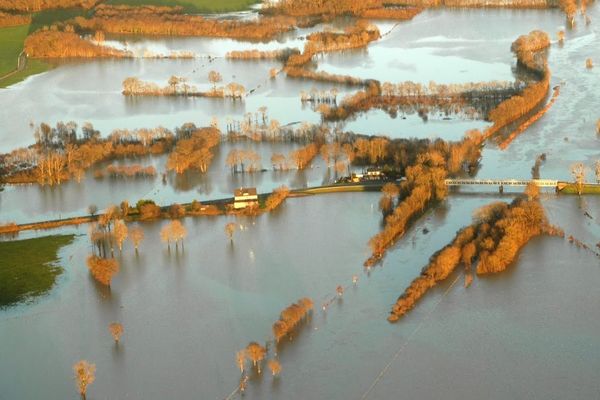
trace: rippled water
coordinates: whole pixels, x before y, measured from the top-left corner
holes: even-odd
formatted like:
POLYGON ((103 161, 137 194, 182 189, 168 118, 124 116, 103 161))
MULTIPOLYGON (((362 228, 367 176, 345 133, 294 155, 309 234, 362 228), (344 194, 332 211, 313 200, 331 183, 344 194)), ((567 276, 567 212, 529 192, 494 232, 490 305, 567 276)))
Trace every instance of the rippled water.
MULTIPOLYGON (((290 199, 276 213, 236 221, 245 228, 237 232, 231 247, 223 231, 228 218, 185 219, 189 233, 183 253, 168 252, 158 241, 161 222, 145 224, 146 236, 138 259, 128 246, 121 257, 122 269, 109 291, 96 286, 83 264, 90 247, 84 235, 60 252, 65 271, 53 292, 35 303, 0 311, 0 399, 77 398, 70 365, 83 357, 97 364, 98 373, 88 398, 162 399, 167 398, 224 398, 235 388, 239 377, 234 354, 251 340, 265 340, 281 309, 300 297, 310 295, 318 306, 332 297, 338 284, 349 286, 342 300, 334 302, 325 314, 317 308, 310 322, 278 350, 284 373, 279 379, 251 377, 246 399, 358 399, 421 398, 480 399, 533 398, 546 399, 597 398, 600 391, 597 375, 600 365, 598 289, 600 276, 598 259, 558 238, 535 238, 505 274, 476 280, 468 290, 462 287, 462 277, 456 275, 427 295, 405 319, 391 326, 385 319, 390 307, 432 254, 451 240, 455 231, 470 222, 472 210, 496 200, 510 201, 513 195, 500 196, 492 190, 486 194, 453 193, 445 203, 427 213, 387 255, 383 265, 366 274, 362 266, 369 238, 380 229, 376 194, 339 194, 290 199), (121 320, 126 328, 122 343, 116 348, 106 328, 109 322, 121 320), (351 287, 351 275, 360 275, 356 289, 351 287)), ((595 55, 600 44, 595 22, 587 28, 582 22, 576 30, 568 33, 564 47, 553 46, 549 54, 554 84, 563 83, 558 101, 546 115, 503 152, 488 144, 479 177, 528 177, 536 155, 546 151, 548 159, 541 169, 542 177, 567 179, 570 162, 600 160, 600 145, 593 128, 599 109, 595 89, 600 83, 598 70, 585 70, 584 60, 595 55)), ((478 62, 464 67, 487 70, 482 64, 504 64, 509 75, 512 59, 507 49, 515 36, 539 27, 554 34, 565 22, 558 12, 520 11, 435 11, 428 11, 402 26, 384 42, 408 43, 415 48, 438 46, 427 54, 448 53, 478 62)), ((162 63, 154 72, 157 78, 184 61, 135 61, 66 65, 0 93, 3 113, 19 114, 13 100, 24 93, 48 115, 69 110, 85 119, 93 112, 92 92, 102 85, 89 78, 94 70, 107 84, 112 66, 116 74, 128 75, 122 63, 145 70, 162 63), (46 86, 43 82, 63 83, 68 90, 46 86), (74 68, 83 74, 69 79, 74 68)), ((17 212, 19 198, 25 211, 39 207, 45 214, 64 202, 63 213, 81 209, 72 192, 86 199, 154 193, 161 198, 204 196, 206 179, 215 195, 226 193, 240 183, 219 163, 207 177, 165 185, 157 181, 94 185, 92 178, 83 185, 65 185, 65 197, 43 196, 44 190, 16 188, 0 194, 0 214, 10 206, 18 218, 27 218, 29 211, 17 212)), ((600 198, 581 198, 545 194, 542 201, 552 222, 590 244, 600 241, 600 198)), ((171 127, 181 112, 193 114, 188 102, 166 98, 148 102, 154 109, 130 105, 131 117, 118 94, 119 77, 111 92, 97 100, 105 106, 104 126, 141 122, 152 127, 149 115, 171 127)), ((423 132, 413 120, 391 120, 387 129, 384 115, 368 116, 382 122, 370 124, 357 120, 353 129, 401 131, 403 124, 414 124, 414 136, 429 134, 431 126, 443 136, 459 134, 446 128, 457 121, 429 122, 423 132)), ((290 104, 273 99, 283 115, 301 113, 296 93, 286 94, 270 86, 273 96, 290 96, 290 104)), ((0 133, 3 147, 22 142, 17 117, 0 133)), ((323 179, 323 168, 307 171, 309 184, 323 179)), ((306 84, 278 79, 275 84, 301 89, 306 84)), ((259 188, 281 182, 268 172, 259 188)), ((597 6, 588 9, 593 21, 600 20, 597 6)), ((254 79, 249 67, 235 72, 254 79)), ((295 172, 280 180, 290 182, 295 172)), ((159 167, 164 159, 152 160, 159 167)))

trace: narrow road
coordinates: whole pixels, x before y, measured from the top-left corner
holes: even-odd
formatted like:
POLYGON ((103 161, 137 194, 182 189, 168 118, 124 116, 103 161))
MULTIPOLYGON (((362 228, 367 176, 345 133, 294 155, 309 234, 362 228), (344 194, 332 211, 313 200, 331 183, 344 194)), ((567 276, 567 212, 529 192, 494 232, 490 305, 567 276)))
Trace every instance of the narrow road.
POLYGON ((22 51, 19 55, 17 61, 17 68, 14 70, 0 77, 0 81, 1 81, 15 74, 24 70, 27 64, 27 57, 24 51, 22 51))

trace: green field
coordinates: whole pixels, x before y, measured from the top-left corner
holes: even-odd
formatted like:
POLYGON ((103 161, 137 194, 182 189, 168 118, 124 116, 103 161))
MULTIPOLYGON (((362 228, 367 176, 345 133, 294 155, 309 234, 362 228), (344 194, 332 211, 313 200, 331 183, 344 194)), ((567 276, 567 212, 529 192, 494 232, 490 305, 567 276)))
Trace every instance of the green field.
MULTIPOLYGON (((31 28, 29 24, 20 26, 0 29, 0 78, 16 69, 19 55, 23 49, 23 43, 31 28)), ((20 81, 31 75, 41 73, 52 67, 43 61, 29 59, 25 69, 0 80, 0 88, 4 88, 20 81)))
POLYGON ((167 6, 180 6, 184 8, 185 12, 192 13, 216 13, 223 12, 240 11, 248 9, 251 5, 260 3, 260 0, 107 0, 105 4, 122 5, 131 5, 135 6, 144 5, 167 6))
MULTIPOLYGON (((591 194, 600 195, 600 184, 585 184, 582 190, 582 194, 591 194)), ((576 185, 571 183, 567 185, 562 189, 560 191, 561 194, 578 194, 577 188, 576 185)))
POLYGON ((9 27, 0 29, 0 75, 1 77, 17 68, 17 59, 23 48, 23 43, 29 31, 29 25, 21 25, 23 26, 9 27))
POLYGON ((56 279, 62 273, 62 268, 54 264, 57 260, 57 254, 60 248, 72 242, 74 235, 62 235, 15 241, 0 242, 0 308, 19 303, 48 292, 54 284, 56 279))
POLYGON ((85 11, 81 9, 59 9, 39 12, 33 15, 31 24, 5 28, 0 28, 0 88, 6 87, 23 80, 28 76, 44 72, 51 68, 51 65, 42 61, 29 59, 25 69, 3 79, 2 77, 16 69, 17 65, 17 59, 23 48, 24 41, 28 34, 33 32, 44 26, 60 21, 64 21, 84 14, 85 11))

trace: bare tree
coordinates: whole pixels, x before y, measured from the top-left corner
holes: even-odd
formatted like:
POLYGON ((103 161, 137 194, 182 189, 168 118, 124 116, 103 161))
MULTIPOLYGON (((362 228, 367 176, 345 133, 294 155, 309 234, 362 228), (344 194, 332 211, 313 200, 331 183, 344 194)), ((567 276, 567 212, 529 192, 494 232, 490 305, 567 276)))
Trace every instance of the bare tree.
POLYGON ((236 229, 236 224, 232 222, 228 223, 227 223, 225 227, 225 232, 232 243, 233 241, 233 236, 236 229))
POLYGON ((144 232, 142 228, 138 226, 136 226, 131 229, 130 235, 133 242, 136 254, 138 253, 138 249, 140 244, 144 238, 144 232))
POLYGON ((216 92, 216 84, 222 81, 222 76, 219 72, 215 71, 210 71, 208 75, 208 78, 209 82, 213 84, 213 92, 216 92))
POLYGON ((245 363, 246 357, 245 350, 241 350, 236 353, 236 360, 242 374, 244 371, 245 367, 245 363))
POLYGON ((126 239, 127 239, 128 235, 128 230, 127 226, 124 222, 123 220, 117 220, 115 223, 113 235, 116 242, 117 242, 119 249, 120 252, 122 252, 123 244, 126 239))
POLYGON ((579 195, 583 194, 582 193, 583 187, 585 180, 586 169, 583 163, 574 163, 570 168, 571 175, 572 175, 575 181, 576 186, 578 194, 579 195))

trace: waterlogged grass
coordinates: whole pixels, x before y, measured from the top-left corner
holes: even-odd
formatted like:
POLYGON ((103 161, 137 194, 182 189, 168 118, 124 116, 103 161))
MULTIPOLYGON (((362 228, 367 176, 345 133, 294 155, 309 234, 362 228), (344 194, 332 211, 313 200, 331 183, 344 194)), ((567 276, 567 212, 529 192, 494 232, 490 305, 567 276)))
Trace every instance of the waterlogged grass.
POLYGON ((120 5, 129 5, 136 6, 143 5, 166 6, 180 6, 184 8, 185 12, 192 13, 215 13, 247 10, 251 5, 260 3, 260 0, 108 0, 105 4, 120 5))
POLYGON ((62 272, 62 268, 54 264, 57 260, 57 254, 60 248, 72 242, 74 235, 61 235, 16 241, 0 242, 0 308, 19 303, 48 292, 54 284, 56 279, 62 272))

